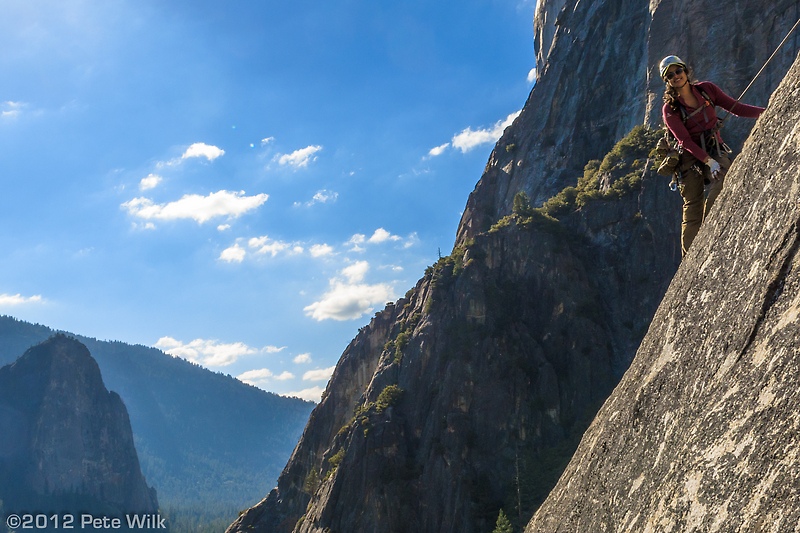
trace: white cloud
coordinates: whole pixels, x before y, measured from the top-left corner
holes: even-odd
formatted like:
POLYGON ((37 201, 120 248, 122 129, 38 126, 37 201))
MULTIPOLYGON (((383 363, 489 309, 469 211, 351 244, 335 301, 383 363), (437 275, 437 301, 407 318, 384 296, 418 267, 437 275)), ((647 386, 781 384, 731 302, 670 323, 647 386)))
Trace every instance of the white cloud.
POLYGON ((304 308, 306 315, 318 321, 332 319, 341 321, 359 318, 373 310, 375 306, 383 304, 394 299, 394 290, 389 284, 382 283, 370 285, 362 283, 369 266, 367 262, 361 261, 349 266, 342 270, 341 274, 345 279, 334 278, 330 280, 330 289, 322 295, 320 300, 309 305, 304 308))
POLYGON ((315 402, 319 402, 324 391, 324 388, 317 386, 310 388, 299 391, 294 392, 290 392, 283 394, 283 396, 300 398, 309 401, 315 402))
MULTIPOLYGON (((368 239, 365 234, 355 234, 348 240, 346 244, 351 245, 350 252, 364 252, 365 248, 361 245, 368 244, 380 244, 389 241, 393 241, 395 242, 404 240, 400 237, 392 234, 383 228, 377 228, 374 232, 368 239)), ((416 239, 416 235, 412 236, 416 239)), ((409 244, 404 247, 410 246, 409 244)))
POLYGON ((275 138, 271 136, 269 137, 263 138, 260 142, 261 146, 264 146, 271 143, 271 142, 275 140, 275 138))
POLYGON ((483 144, 494 143, 501 137, 504 131, 520 113, 520 110, 509 115, 505 120, 499 121, 492 127, 484 129, 474 130, 469 127, 454 136, 452 140, 452 146, 464 153, 465 153, 483 144))
POLYGON ((369 239, 369 243, 377 244, 378 243, 382 243, 390 240, 393 241, 397 241, 402 240, 401 237, 394 235, 387 231, 383 228, 378 228, 369 239))
POLYGON ((310 353, 304 353, 296 356, 292 361, 296 364, 306 364, 311 363, 312 359, 310 353))
POLYGON ((11 306, 17 306, 26 304, 31 303, 39 303, 43 302, 43 298, 39 295, 30 296, 30 297, 23 296, 19 293, 14 295, 7 294, 3 293, 4 294, 0 294, 0 306, 4 307, 11 306))
POLYGON ((229 224, 221 224, 217 226, 217 230, 221 232, 226 231, 231 228, 231 225, 229 224))
POLYGON ((297 150, 289 154, 280 154, 275 157, 275 160, 281 165, 287 165, 296 169, 308 166, 309 163, 314 161, 318 158, 314 155, 322 149, 322 146, 312 145, 305 148, 297 150))
POLYGON ((163 220, 192 219, 202 224, 215 217, 237 217, 260 206, 267 201, 268 195, 263 193, 253 196, 246 196, 244 191, 234 192, 223 190, 204 196, 195 194, 185 195, 179 200, 163 204, 156 204, 151 199, 143 197, 135 198, 122 204, 121 207, 126 208, 131 215, 148 220, 156 219, 163 220))
POLYGON ((260 350, 262 351, 260 352, 269 354, 278 353, 286 349, 286 346, 281 347, 273 346, 269 345, 271 346, 266 346, 260 350))
POLYGON ((355 234, 349 239, 348 244, 358 245, 363 244, 366 242, 366 235, 362 234, 355 234))
POLYGON ((21 102, 6 101, 1 103, 0 104, 0 118, 5 119, 12 119, 17 118, 21 114, 24 107, 26 107, 26 104, 21 102))
POLYGON ((261 369, 250 370, 243 373, 237 376, 237 379, 250 383, 251 382, 247 380, 265 380, 273 377, 274 376, 273 372, 266 368, 261 369))
POLYGON ((317 258, 331 255, 334 251, 333 247, 327 244, 315 244, 310 247, 309 251, 312 257, 317 258))
POLYGON ((433 148, 429 151, 428 155, 431 157, 435 157, 440 155, 445 152, 445 151, 449 146, 450 148, 450 144, 449 142, 433 148))
POLYGON ((139 185, 139 190, 143 191, 155 188, 160 184, 163 179, 162 177, 152 173, 145 177, 141 179, 139 185))
POLYGON ((409 234, 405 241, 403 245, 403 248, 410 248, 418 244, 419 244, 420 240, 417 233, 415 232, 411 232, 413 233, 409 234))
POLYGON ((315 193, 311 200, 304 203, 299 202, 295 202, 294 206, 300 206, 305 205, 306 207, 310 207, 316 204, 321 203, 330 203, 335 202, 338 198, 338 194, 337 192, 325 190, 324 189, 315 193))
POLYGON ((335 370, 335 366, 331 366, 331 367, 323 369, 318 369, 305 372, 302 379, 305 381, 325 381, 329 380, 335 370))
POLYGON ((224 155, 225 151, 215 146, 206 144, 201 142, 190 145, 180 158, 185 159, 200 157, 205 157, 208 161, 212 161, 217 158, 224 155))
POLYGON ((245 383, 258 387, 262 387, 272 381, 284 381, 296 378, 291 372, 285 371, 280 374, 276 375, 270 370, 266 368, 258 369, 247 371, 237 376, 237 379, 245 383))
POLYGON ((349 283, 357 283, 363 280, 369 269, 369 263, 366 261, 359 261, 344 268, 341 272, 342 275, 346 277, 349 283))
POLYGON ((222 251, 219 257, 220 260, 230 263, 241 263, 244 259, 246 255, 246 250, 237 243, 230 247, 222 251))
POLYGON ((271 239, 267 236, 262 236, 248 239, 248 246, 253 249, 255 254, 262 255, 268 254, 272 257, 276 257, 280 252, 286 252, 289 254, 298 254, 304 251, 303 247, 297 243, 291 243, 284 241, 276 241, 271 239))
POLYGON ((159 339, 154 346, 175 357, 180 357, 207 367, 218 367, 227 366, 234 363, 242 356, 255 354, 260 351, 241 342, 229 343, 222 343, 216 340, 196 339, 188 343, 177 340, 171 337, 166 336, 159 339))

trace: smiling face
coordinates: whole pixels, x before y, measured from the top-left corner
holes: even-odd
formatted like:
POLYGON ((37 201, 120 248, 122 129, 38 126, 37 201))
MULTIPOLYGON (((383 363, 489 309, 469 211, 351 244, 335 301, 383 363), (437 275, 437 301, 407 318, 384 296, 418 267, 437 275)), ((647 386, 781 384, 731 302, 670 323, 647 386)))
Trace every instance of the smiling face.
POLYGON ((687 81, 687 75, 686 68, 682 65, 671 65, 667 71, 664 77, 668 84, 673 87, 676 88, 682 87, 687 81))

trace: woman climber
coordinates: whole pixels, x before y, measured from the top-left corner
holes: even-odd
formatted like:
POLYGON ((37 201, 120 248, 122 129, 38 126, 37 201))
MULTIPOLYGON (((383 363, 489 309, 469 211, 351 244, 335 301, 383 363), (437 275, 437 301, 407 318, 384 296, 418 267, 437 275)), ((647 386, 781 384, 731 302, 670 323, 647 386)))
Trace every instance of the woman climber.
POLYGON ((666 85, 663 110, 664 123, 677 140, 683 151, 678 172, 678 185, 683 201, 681 236, 682 255, 685 255, 722 188, 725 174, 731 163, 731 151, 722 141, 719 131, 720 124, 714 108, 718 106, 737 116, 756 119, 765 109, 741 103, 727 95, 716 85, 710 82, 693 82, 691 69, 677 56, 669 55, 660 62, 660 74, 666 85))

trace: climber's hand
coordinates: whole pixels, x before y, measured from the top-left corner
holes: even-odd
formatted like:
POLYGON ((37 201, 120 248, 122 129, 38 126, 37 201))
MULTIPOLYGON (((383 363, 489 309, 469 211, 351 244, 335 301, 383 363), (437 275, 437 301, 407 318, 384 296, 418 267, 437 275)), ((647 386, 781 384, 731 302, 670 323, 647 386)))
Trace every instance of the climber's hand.
POLYGON ((709 167, 711 175, 714 180, 718 179, 721 172, 721 167, 719 163, 712 158, 710 158, 704 163, 709 167))

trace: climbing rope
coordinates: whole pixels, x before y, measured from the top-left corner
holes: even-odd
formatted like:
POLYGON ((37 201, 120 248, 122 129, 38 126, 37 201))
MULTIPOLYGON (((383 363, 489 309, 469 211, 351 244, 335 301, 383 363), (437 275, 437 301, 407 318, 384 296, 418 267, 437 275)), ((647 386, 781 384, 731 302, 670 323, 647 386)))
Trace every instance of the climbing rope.
POLYGON ((758 72, 753 78, 738 98, 737 101, 725 117, 719 119, 717 129, 721 128, 724 122, 732 112, 756 80, 761 74, 770 62, 785 43, 800 23, 800 17, 770 56, 758 72))

